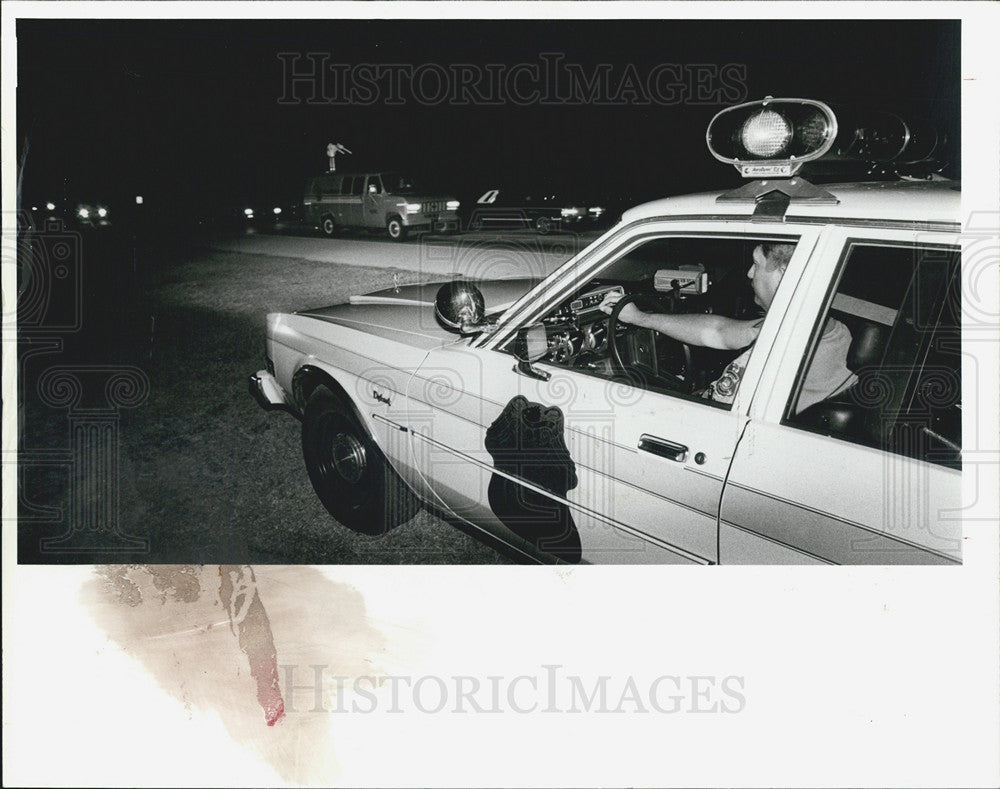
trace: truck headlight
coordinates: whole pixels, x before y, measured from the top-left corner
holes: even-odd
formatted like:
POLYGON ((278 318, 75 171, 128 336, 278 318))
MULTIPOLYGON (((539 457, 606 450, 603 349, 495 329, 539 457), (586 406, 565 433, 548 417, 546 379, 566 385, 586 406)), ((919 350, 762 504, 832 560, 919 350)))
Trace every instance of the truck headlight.
POLYGON ((419 203, 405 203, 405 211, 409 214, 413 214, 421 212, 422 205, 419 203))
POLYGON ((456 200, 449 200, 446 204, 447 210, 454 211, 458 210, 460 206, 460 201, 456 200))

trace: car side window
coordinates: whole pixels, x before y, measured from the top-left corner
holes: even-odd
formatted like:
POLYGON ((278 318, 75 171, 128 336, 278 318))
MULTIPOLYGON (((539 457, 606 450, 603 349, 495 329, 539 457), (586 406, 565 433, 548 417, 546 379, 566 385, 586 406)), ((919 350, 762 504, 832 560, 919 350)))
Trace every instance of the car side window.
MULTIPOLYGON (((797 237, 763 238, 663 235, 651 235, 611 255, 607 264, 591 279, 543 317, 549 352, 540 360, 585 374, 613 379, 623 385, 675 396, 710 407, 731 409, 755 344, 746 327, 762 324, 766 310, 758 300, 749 274, 755 265, 755 250, 763 244, 774 254, 791 256, 797 237), (735 324, 733 339, 722 343, 720 331, 701 330, 697 327, 726 325, 735 324), (616 298, 622 309, 609 315, 600 306, 607 298, 616 298), (666 320, 647 320, 651 316, 677 316, 666 320), (746 339, 742 345, 731 344, 737 337, 746 339), (718 315, 721 321, 705 318, 718 315)), ((512 342, 507 349, 516 353, 516 344, 512 342)))
POLYGON ((341 186, 340 195, 351 195, 355 178, 350 176, 345 176, 342 182, 341 186))
POLYGON ((354 178, 351 192, 352 196, 361 196, 364 188, 365 176, 358 176, 354 178))
POLYGON ((887 451, 954 468, 961 466, 961 361, 959 253, 955 247, 890 245, 871 242, 851 242, 846 249, 840 275, 828 307, 816 327, 786 412, 786 424, 887 451))

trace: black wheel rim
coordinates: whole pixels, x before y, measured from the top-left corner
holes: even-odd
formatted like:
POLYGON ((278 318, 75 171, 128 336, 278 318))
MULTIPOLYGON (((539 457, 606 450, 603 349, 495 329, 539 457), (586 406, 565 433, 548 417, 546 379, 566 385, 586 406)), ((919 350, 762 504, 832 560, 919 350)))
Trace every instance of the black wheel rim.
POLYGON ((355 510, 361 507, 368 497, 369 467, 366 447, 353 426, 341 414, 329 413, 321 417, 313 439, 316 452, 316 464, 323 487, 337 503, 338 509, 355 510))
POLYGON ((357 485, 363 477, 367 466, 367 460, 364 446, 351 433, 339 432, 334 437, 331 449, 333 466, 337 473, 347 482, 353 485, 357 485))

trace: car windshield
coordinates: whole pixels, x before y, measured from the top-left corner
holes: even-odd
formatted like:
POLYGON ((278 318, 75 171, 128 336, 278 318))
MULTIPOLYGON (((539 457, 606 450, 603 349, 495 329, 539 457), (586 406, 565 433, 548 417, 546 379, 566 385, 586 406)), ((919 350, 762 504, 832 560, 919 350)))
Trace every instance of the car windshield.
POLYGON ((382 176, 384 187, 388 193, 395 194, 415 194, 417 188, 415 182, 407 176, 396 173, 387 173, 382 176))

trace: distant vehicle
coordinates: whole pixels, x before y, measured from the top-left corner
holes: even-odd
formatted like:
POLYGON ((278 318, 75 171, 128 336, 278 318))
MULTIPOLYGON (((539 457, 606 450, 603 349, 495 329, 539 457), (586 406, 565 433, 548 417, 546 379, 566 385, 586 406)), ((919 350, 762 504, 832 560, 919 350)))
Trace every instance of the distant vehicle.
POLYGON ((390 172, 353 174, 330 173, 311 178, 307 181, 302 204, 304 221, 322 231, 325 236, 332 237, 344 228, 358 228, 370 230, 382 230, 394 241, 404 241, 411 232, 447 232, 457 230, 459 201, 451 196, 437 195, 420 189, 407 176, 390 172))
POLYGON ((664 198, 626 211, 618 224, 543 280, 428 283, 390 288, 332 306, 267 316, 266 367, 251 377, 251 390, 263 407, 288 409, 302 420, 305 466, 319 498, 340 525, 378 535, 410 519, 422 501, 540 563, 957 564, 962 561, 962 391, 961 194, 958 182, 932 180, 814 185, 799 176, 799 167, 833 149, 838 120, 828 105, 808 99, 766 99, 722 110, 706 134, 711 155, 737 168, 747 183, 729 191, 664 198))
POLYGON ((567 198, 554 191, 545 189, 531 190, 504 187, 489 189, 482 193, 470 208, 468 227, 472 231, 499 229, 532 229, 541 234, 563 230, 580 230, 598 225, 607 215, 606 206, 567 198))
POLYGON ((295 202, 277 201, 270 202, 254 201, 241 204, 230 210, 230 218, 235 218, 241 221, 248 227, 261 228, 272 228, 283 223, 295 223, 301 221, 301 206, 295 202))
POLYGON ((99 202, 84 202, 73 200, 48 200, 33 203, 30 207, 33 222, 37 227, 53 221, 60 221, 68 228, 99 228, 108 227, 111 223, 111 213, 107 203, 99 202))

